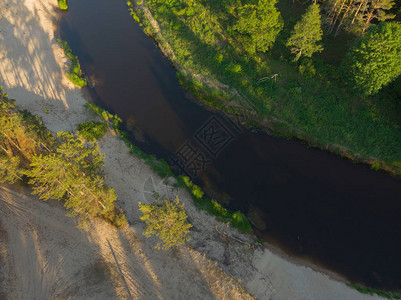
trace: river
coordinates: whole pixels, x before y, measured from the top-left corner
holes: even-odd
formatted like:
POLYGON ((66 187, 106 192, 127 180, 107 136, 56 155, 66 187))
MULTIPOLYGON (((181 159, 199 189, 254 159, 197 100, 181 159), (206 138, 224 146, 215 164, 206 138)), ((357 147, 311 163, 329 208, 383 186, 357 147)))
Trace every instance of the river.
POLYGON ((364 165, 359 165, 325 152, 311 148, 300 142, 249 131, 195 103, 178 82, 173 68, 155 45, 154 41, 146 36, 130 16, 124 1, 96 0, 69 0, 69 10, 62 15, 59 26, 59 33, 78 56, 84 71, 91 83, 89 90, 95 103, 110 110, 121 117, 133 143, 146 152, 169 161, 175 171, 189 176, 206 191, 208 195, 225 204, 232 210, 239 210, 251 216, 257 236, 294 257, 306 260, 340 274, 351 281, 378 288, 401 289, 401 181, 381 171, 377 172, 364 165))

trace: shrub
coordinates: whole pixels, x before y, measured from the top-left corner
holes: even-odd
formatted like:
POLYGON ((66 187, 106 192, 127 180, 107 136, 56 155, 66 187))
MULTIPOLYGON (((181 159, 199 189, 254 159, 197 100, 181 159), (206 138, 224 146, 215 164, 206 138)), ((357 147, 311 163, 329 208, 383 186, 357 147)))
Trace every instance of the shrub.
POLYGON ((97 140, 102 137, 106 133, 107 129, 107 124, 100 122, 90 121, 92 122, 86 122, 79 124, 78 129, 79 134, 84 138, 87 140, 91 141, 93 140, 97 140))
POLYGON ((77 56, 73 55, 71 48, 68 45, 66 41, 63 41, 59 39, 55 40, 60 44, 63 49, 66 56, 70 59, 71 63, 71 65, 66 75, 67 78, 76 86, 81 88, 87 85, 87 81, 86 80, 82 78, 82 71, 77 56))
POLYGON ((69 9, 68 8, 67 1, 65 0, 58 0, 58 4, 60 8, 60 9, 65 10, 69 9))
POLYGON ((90 103, 86 103, 85 106, 86 107, 93 111, 96 114, 101 117, 104 121, 109 122, 111 122, 112 126, 113 129, 117 131, 119 128, 119 124, 123 121, 117 115, 113 115, 106 110, 100 107, 90 103))

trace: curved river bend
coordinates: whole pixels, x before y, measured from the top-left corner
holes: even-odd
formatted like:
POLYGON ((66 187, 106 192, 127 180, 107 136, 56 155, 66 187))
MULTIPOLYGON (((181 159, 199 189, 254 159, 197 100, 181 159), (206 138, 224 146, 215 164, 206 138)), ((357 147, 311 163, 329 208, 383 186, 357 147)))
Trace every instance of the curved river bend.
POLYGON ((124 121, 133 142, 143 150, 170 161, 176 171, 189 174, 212 197, 228 204, 229 209, 239 209, 252 217, 256 233, 263 240, 281 248, 290 255, 306 259, 339 273, 352 281, 379 288, 401 289, 401 181, 385 173, 372 171, 368 168, 315 149, 311 149, 299 142, 262 134, 255 134, 237 126, 218 114, 212 113, 193 103, 177 82, 174 70, 152 41, 131 18, 123 1, 97 0, 69 0, 69 11, 63 14, 60 23, 60 34, 78 56, 85 72, 94 86, 90 90, 96 103, 118 114, 124 121))

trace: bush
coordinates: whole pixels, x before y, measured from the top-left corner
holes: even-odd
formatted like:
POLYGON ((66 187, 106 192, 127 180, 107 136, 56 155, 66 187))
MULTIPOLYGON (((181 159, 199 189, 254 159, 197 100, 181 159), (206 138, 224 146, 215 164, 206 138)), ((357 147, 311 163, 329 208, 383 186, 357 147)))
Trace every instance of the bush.
POLYGON ((119 124, 123 121, 117 115, 113 115, 104 109, 100 107, 90 103, 86 103, 85 106, 86 107, 93 111, 96 114, 101 117, 104 121, 109 122, 112 124, 112 128, 117 131, 118 129, 119 131, 119 124))
POLYGON ((126 226, 127 224, 127 219, 125 214, 121 213, 119 214, 115 214, 113 219, 112 220, 112 224, 118 228, 122 228, 126 226))
POLYGON ((58 3, 58 4, 60 8, 60 9, 65 10, 69 9, 68 8, 67 1, 65 0, 59 0, 58 3))
POLYGON ((88 141, 97 140, 102 137, 106 133, 107 129, 107 124, 100 122, 90 121, 92 122, 86 122, 79 124, 78 129, 79 134, 88 141))

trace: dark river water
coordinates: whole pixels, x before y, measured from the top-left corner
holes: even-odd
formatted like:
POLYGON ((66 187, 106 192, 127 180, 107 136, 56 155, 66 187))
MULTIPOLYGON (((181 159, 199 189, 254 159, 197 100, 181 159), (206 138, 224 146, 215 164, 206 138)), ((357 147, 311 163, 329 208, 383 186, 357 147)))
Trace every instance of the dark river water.
POLYGON ((180 87, 173 68, 156 47, 152 39, 148 38, 130 16, 124 2, 117 0, 69 0, 69 11, 63 14, 59 28, 62 39, 66 40, 79 58, 83 68, 93 86, 90 91, 96 103, 119 115, 124 121, 133 142, 146 152, 168 160, 174 170, 191 176, 210 196, 226 204, 232 210, 240 210, 251 217, 257 234, 261 239, 280 248, 291 256, 302 258, 341 274, 350 281, 380 288, 401 289, 401 181, 382 172, 373 171, 369 167, 355 164, 325 152, 310 148, 299 142, 248 131, 194 103, 184 89, 180 87))

